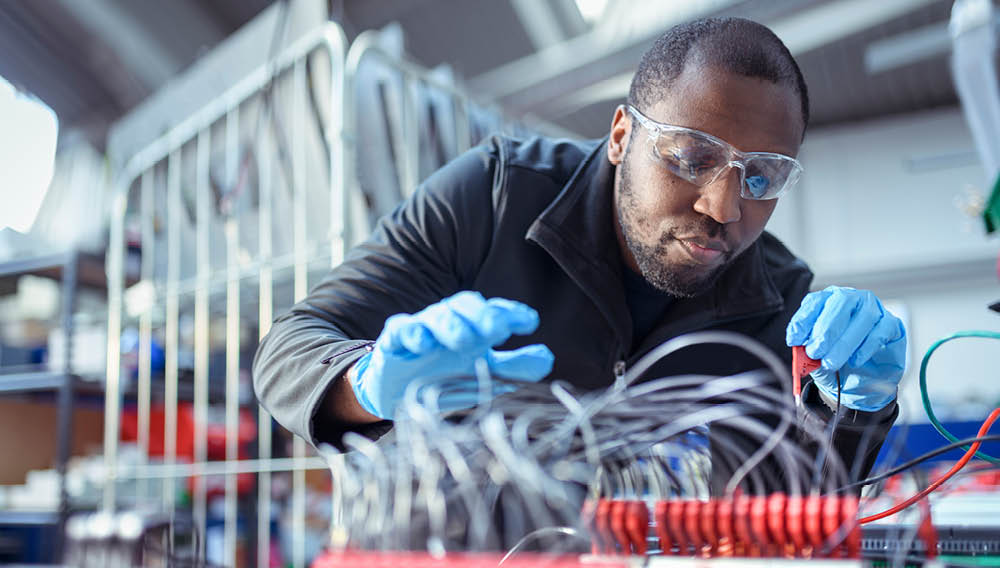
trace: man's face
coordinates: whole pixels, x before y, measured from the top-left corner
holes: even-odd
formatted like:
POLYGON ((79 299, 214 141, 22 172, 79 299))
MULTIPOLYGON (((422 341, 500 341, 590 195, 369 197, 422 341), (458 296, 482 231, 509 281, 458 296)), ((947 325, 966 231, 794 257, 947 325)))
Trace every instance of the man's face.
MULTIPOLYGON (((609 158, 616 166, 614 197, 619 242, 626 263, 658 289, 676 296, 693 297, 709 290, 727 266, 760 236, 778 200, 748 200, 740 197, 740 172, 736 167, 727 170, 714 181, 701 188, 674 175, 652 157, 648 131, 626 111, 619 109, 615 116, 608 148, 609 158)), ((655 121, 694 129, 713 134, 745 152, 773 152, 795 157, 803 134, 799 100, 792 87, 712 69, 689 63, 657 105, 639 110, 655 121)))

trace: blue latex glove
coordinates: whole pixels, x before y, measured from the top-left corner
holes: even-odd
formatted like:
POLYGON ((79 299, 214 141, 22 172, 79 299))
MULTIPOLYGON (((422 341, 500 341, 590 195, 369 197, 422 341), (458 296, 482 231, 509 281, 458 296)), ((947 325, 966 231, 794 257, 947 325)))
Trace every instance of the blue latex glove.
MULTIPOLYGON (((438 407, 445 411, 474 407, 479 399, 475 376, 475 361, 483 357, 493 374, 507 378, 536 382, 551 372, 555 357, 546 346, 539 344, 529 345, 513 351, 496 351, 491 348, 504 342, 513 334, 530 334, 538 327, 539 319, 535 310, 521 303, 501 298, 486 300, 477 292, 463 291, 430 306, 415 314, 397 314, 388 318, 370 353, 365 354, 356 364, 351 385, 358 400, 366 411, 378 417, 391 419, 404 396, 407 386, 414 380, 446 379, 461 376, 466 376, 471 386, 459 392, 446 392, 438 401, 438 407)), ((514 390, 515 386, 494 384, 494 395, 514 390)))
POLYGON ((786 342, 789 346, 804 345, 807 356, 821 361, 821 367, 812 373, 815 385, 832 400, 837 398, 836 371, 840 371, 841 388, 840 405, 857 410, 872 412, 882 409, 894 400, 905 367, 906 335, 902 322, 884 308, 873 292, 843 287, 830 286, 824 290, 808 294, 787 327, 786 342))

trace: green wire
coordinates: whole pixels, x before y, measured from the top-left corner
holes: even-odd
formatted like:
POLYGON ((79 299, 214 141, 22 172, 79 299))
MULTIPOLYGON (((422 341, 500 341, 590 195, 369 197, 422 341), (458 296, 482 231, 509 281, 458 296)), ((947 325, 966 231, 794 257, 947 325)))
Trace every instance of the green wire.
MULTIPOLYGON (((935 350, 943 344, 954 339, 969 337, 987 338, 1000 340, 1000 333, 991 331, 971 330, 957 332, 936 341, 927 351, 922 360, 919 373, 919 385, 924 409, 931 423, 940 434, 953 443, 960 441, 940 423, 933 412, 926 386, 926 370, 930 357, 935 350)), ((983 452, 976 452, 975 456, 994 464, 1000 465, 1000 459, 989 455, 983 452)), ((966 451, 970 446, 963 446, 966 451)))
POLYGON ((993 555, 989 556, 972 556, 950 555, 938 555, 937 560, 947 565, 970 566, 986 566, 995 567, 1000 566, 1000 556, 993 555))

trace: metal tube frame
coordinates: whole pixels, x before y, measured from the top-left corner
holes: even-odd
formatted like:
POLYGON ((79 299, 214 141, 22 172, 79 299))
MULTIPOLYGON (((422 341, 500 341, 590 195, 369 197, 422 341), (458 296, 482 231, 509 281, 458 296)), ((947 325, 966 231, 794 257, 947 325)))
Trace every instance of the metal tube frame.
MULTIPOLYGON (((297 441, 294 460, 270 460, 270 416, 259 408, 260 460, 239 460, 236 431, 239 423, 239 377, 240 281, 259 277, 261 336, 266 332, 273 314, 273 270, 291 266, 295 272, 296 300, 305 296, 308 261, 331 248, 330 261, 339 262, 346 244, 343 198, 346 173, 343 169, 343 75, 346 40, 339 26, 329 23, 301 38, 201 109, 133 156, 120 174, 112 210, 108 259, 108 329, 104 451, 105 480, 102 510, 112 512, 117 508, 117 480, 132 478, 143 492, 149 480, 161 480, 163 505, 170 515, 174 509, 173 480, 191 476, 196 478, 193 508, 198 529, 204 534, 206 514, 205 476, 225 475, 224 559, 227 564, 235 563, 237 509, 236 504, 236 474, 247 472, 260 472, 258 494, 262 503, 270 503, 270 472, 326 468, 323 461, 306 457, 305 441, 297 441), (307 243, 304 223, 296 223, 294 254, 272 258, 270 201, 263 200, 260 216, 260 258, 250 263, 239 262, 239 220, 234 216, 225 222, 227 260, 224 278, 212 274, 209 255, 210 182, 209 178, 211 127, 220 121, 225 124, 228 174, 239 176, 238 114, 243 105, 271 84, 272 79, 292 70, 300 96, 305 83, 304 59, 323 49, 329 58, 331 113, 323 127, 330 149, 332 215, 329 245, 307 243), (142 258, 139 278, 155 292, 156 301, 139 315, 140 339, 138 390, 139 445, 144 458, 148 457, 151 388, 150 353, 155 304, 165 301, 166 369, 164 463, 158 466, 143 462, 126 470, 118 467, 118 435, 122 403, 120 342, 123 320, 125 277, 125 217, 135 184, 139 186, 142 258), (210 307, 210 289, 224 280, 226 287, 226 462, 208 462, 206 443, 210 307), (195 464, 177 464, 177 368, 180 298, 193 293, 195 300, 195 357, 194 366, 195 464), (181 161, 182 149, 190 143, 196 146, 196 275, 183 282, 180 276, 181 161), (157 167, 165 161, 167 173, 167 282, 154 282, 153 221, 157 167)), ((258 522, 257 564, 268 565, 270 537, 269 506, 264 506, 258 522)), ((295 167, 298 218, 306 213, 302 162, 295 167)), ((294 496, 300 518, 304 515, 304 477, 294 496)), ((298 539, 295 565, 304 566, 304 540, 298 539)), ((271 198, 270 172, 261 192, 271 198)), ((200 539, 200 554, 204 553, 204 538, 200 539)))
MULTIPOLYGON (((308 263, 328 253, 331 267, 342 262, 352 236, 351 196, 357 189, 354 125, 346 123, 347 110, 354 110, 354 80, 363 57, 374 56, 401 72, 403 79, 403 117, 396 135, 402 147, 400 178, 408 192, 419 183, 419 125, 413 83, 420 81, 453 97, 457 150, 463 152, 473 143, 470 125, 470 99, 458 87, 429 75, 426 69, 387 53, 377 44, 375 32, 363 32, 348 49, 341 27, 329 22, 294 43, 130 158, 119 177, 112 209, 108 258, 108 329, 104 451, 105 477, 102 511, 113 513, 118 503, 117 481, 127 479, 136 480, 140 499, 145 495, 150 479, 162 482, 162 502, 169 515, 173 515, 176 480, 194 476, 193 514, 201 536, 206 527, 206 477, 216 475, 225 476, 224 562, 235 563, 237 510, 236 476, 241 473, 258 473, 257 565, 269 562, 271 472, 292 471, 293 566, 305 566, 305 470, 329 468, 325 459, 307 456, 307 441, 295 438, 292 458, 272 459, 271 417, 262 407, 258 408, 258 460, 239 459, 236 433, 239 422, 240 282, 258 279, 258 340, 268 333, 274 313, 274 272, 292 268, 293 300, 298 302, 308 294, 308 263), (326 51, 330 67, 330 111, 320 132, 325 137, 330 175, 330 218, 324 238, 310 241, 308 236, 302 112, 293 114, 290 137, 292 160, 292 253, 275 257, 272 230, 275 169, 270 139, 255 140, 259 183, 258 258, 248 261, 239 259, 240 221, 235 214, 223 221, 226 257, 225 273, 211 272, 211 132, 214 124, 224 131, 226 178, 240 177, 239 115, 241 107, 271 85, 274 78, 290 74, 295 105, 305 104, 306 59, 319 50, 326 51), (135 185, 139 188, 142 256, 139 277, 157 299, 139 313, 138 442, 144 460, 131 468, 118 465, 118 437, 122 397, 120 338, 123 324, 125 276, 125 218, 135 185), (226 298, 225 399, 226 461, 207 462, 208 393, 211 290, 224 286, 226 298), (177 463, 179 299, 194 296, 194 463, 177 463), (151 399, 150 346, 158 302, 164 301, 166 367, 164 464, 148 464, 151 399), (195 276, 180 278, 180 216, 182 212, 182 149, 194 145, 195 175, 195 276), (157 282, 153 255, 156 178, 165 166, 167 199, 167 271, 165 282, 157 282)), ((205 553, 203 536, 198 553, 205 553)))

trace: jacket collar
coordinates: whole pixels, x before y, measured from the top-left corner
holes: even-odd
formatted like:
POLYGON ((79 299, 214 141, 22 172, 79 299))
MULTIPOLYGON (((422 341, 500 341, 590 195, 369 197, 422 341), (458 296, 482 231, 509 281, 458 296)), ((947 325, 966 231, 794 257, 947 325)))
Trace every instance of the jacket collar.
MULTIPOLYGON (((526 239, 535 242, 548 252, 598 307, 627 347, 632 344, 630 317, 625 299, 621 271, 624 265, 615 232, 612 203, 615 168, 607 158, 605 138, 589 153, 551 204, 536 218, 527 231, 526 239)), ((741 254, 718 280, 713 290, 697 297, 675 301, 665 316, 665 322, 650 334, 650 339, 668 337, 720 323, 780 310, 784 302, 766 267, 762 242, 758 240, 741 254)))

